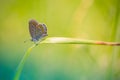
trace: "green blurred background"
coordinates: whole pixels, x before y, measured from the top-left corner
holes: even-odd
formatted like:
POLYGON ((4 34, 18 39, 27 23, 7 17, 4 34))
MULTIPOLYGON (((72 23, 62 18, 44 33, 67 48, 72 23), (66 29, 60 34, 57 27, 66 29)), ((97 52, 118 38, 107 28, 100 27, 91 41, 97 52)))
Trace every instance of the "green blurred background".
MULTIPOLYGON (((24 41, 31 38, 28 29, 28 21, 31 19, 35 19, 39 22, 46 24, 48 29, 48 35, 52 37, 67 37, 87 39, 120 42, 120 9, 119 0, 0 0, 0 80, 12 80, 17 67, 25 52, 34 42, 30 42, 24 43, 24 41)), ((32 51, 25 64, 22 72, 19 80, 120 80, 120 47, 104 46, 93 45, 63 44, 40 44, 39 46, 35 47, 32 51)))

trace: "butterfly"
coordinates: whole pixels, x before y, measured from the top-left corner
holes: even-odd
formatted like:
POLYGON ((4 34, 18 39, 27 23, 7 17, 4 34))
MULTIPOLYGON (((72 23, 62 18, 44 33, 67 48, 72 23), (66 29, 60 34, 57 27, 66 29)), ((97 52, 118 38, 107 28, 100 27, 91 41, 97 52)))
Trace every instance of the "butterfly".
POLYGON ((33 19, 29 21, 29 29, 30 35, 32 39, 30 40, 33 41, 35 43, 36 43, 41 40, 42 40, 47 36, 48 36, 47 32, 47 28, 45 24, 39 23, 35 20, 33 20, 33 19))

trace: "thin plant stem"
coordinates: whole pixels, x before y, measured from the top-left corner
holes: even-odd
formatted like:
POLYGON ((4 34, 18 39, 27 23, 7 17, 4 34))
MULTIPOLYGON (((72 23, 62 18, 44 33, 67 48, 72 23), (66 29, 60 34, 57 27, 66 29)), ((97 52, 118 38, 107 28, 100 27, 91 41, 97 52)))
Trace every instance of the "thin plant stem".
POLYGON ((13 80, 19 80, 20 76, 21 73, 24 66, 25 62, 30 54, 31 51, 36 45, 45 43, 56 44, 54 43, 58 44, 56 43, 63 44, 79 44, 94 45, 103 45, 116 46, 120 46, 120 43, 115 42, 117 43, 113 42, 107 42, 101 41, 89 40, 79 39, 73 38, 59 37, 51 37, 47 38, 45 40, 41 41, 40 41, 36 44, 35 44, 29 48, 28 49, 25 53, 20 63, 19 64, 16 72, 13 80))
POLYGON ((93 45, 102 45, 115 46, 120 46, 120 42, 109 42, 101 41, 91 40, 79 39, 73 38, 59 37, 50 37, 44 40, 45 41, 40 42, 40 44, 43 43, 48 43, 52 44, 50 43, 55 44, 56 42, 56 44, 60 43, 61 44, 80 44, 93 45))
POLYGON ((20 76, 21 73, 24 66, 25 62, 30 54, 31 50, 36 46, 35 44, 29 48, 28 49, 25 53, 17 68, 15 75, 13 80, 19 80, 20 76))

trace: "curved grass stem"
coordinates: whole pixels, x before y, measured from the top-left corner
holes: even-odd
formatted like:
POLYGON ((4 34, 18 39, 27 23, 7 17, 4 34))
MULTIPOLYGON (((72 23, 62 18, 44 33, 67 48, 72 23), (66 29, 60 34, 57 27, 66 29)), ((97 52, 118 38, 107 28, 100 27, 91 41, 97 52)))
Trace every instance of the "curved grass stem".
POLYGON ((116 46, 120 46, 120 43, 118 42, 111 42, 99 41, 91 40, 79 39, 73 38, 59 37, 50 37, 44 40, 45 41, 40 42, 40 44, 43 43, 48 43, 52 44, 50 43, 54 44, 52 43, 56 44, 54 43, 58 44, 56 43, 65 44, 80 44, 93 45, 103 45, 116 46))
POLYGON ((20 75, 22 71, 23 67, 25 63, 25 62, 30 54, 31 50, 36 46, 35 44, 29 48, 28 49, 25 53, 17 68, 15 75, 13 80, 19 80, 20 75))
MULTIPOLYGON (((91 40, 77 39, 73 38, 59 37, 50 37, 48 38, 47 38, 41 42, 42 41, 38 42, 41 44, 44 43, 48 43, 55 44, 53 43, 66 44, 80 44, 93 45, 107 45, 116 46, 120 46, 120 43, 111 42, 97 41, 91 40)), ((25 62, 30 54, 31 50, 38 44, 35 44, 29 48, 28 49, 25 53, 20 63, 19 64, 16 72, 13 80, 19 80, 20 75, 22 71, 23 67, 25 63, 25 62)))

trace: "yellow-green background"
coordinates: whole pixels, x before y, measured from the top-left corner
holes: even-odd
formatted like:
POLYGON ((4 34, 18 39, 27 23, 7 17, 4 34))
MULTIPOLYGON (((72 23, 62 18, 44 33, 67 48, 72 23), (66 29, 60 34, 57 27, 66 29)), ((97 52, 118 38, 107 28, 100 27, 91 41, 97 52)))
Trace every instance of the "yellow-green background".
MULTIPOLYGON (((119 0, 0 0, 0 80, 12 80, 17 67, 25 52, 33 43, 29 41, 24 44, 24 41, 31 38, 29 34, 28 25, 28 21, 31 19, 35 19, 39 22, 46 24, 48 29, 48 35, 52 37, 67 37, 98 40, 109 41, 115 41, 120 42, 120 9, 119 0)), ((39 46, 35 47, 32 51, 25 64, 22 72, 19 80, 120 80, 120 47, 104 46, 93 45, 63 44, 40 44, 39 46)))

